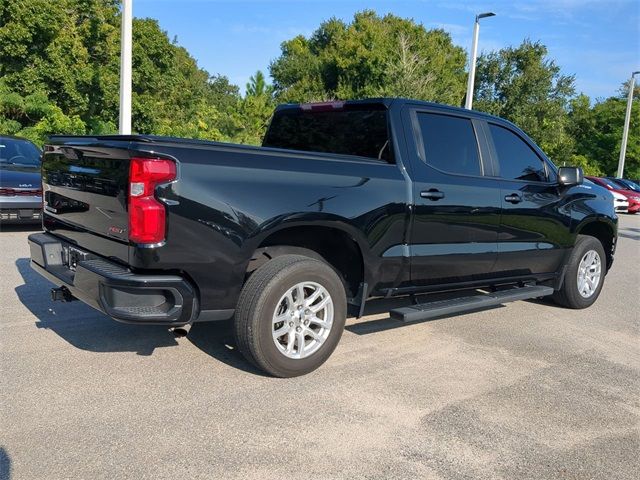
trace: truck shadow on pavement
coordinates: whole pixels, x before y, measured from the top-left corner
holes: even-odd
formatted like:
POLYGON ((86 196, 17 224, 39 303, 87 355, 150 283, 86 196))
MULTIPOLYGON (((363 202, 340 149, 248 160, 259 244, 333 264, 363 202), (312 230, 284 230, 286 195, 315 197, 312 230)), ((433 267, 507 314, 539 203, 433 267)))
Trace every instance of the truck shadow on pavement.
MULTIPOLYGON (((50 330, 76 348, 99 353, 108 352, 133 352, 143 356, 152 355, 156 348, 179 346, 176 336, 164 326, 146 325, 133 325, 117 322, 79 301, 64 303, 50 301, 49 291, 54 285, 32 270, 28 258, 20 258, 14 263, 23 280, 23 284, 15 288, 18 299, 36 317, 36 327, 50 330)), ((245 360, 235 345, 231 321, 217 322, 195 323, 186 339, 203 352, 219 361, 237 369, 263 376, 263 373, 245 360)), ((351 318, 347 320, 346 330, 357 335, 371 334, 405 326, 405 323, 390 318, 388 313, 390 309, 412 304, 410 297, 387 299, 372 299, 368 301, 364 317, 357 320, 351 318)), ((429 295, 430 299, 447 297, 443 295, 429 295)))
MULTIPOLYGON (((23 284, 16 287, 15 291, 19 300, 36 318, 36 327, 50 330, 76 348, 99 353, 108 352, 134 352, 142 356, 152 355, 156 348, 179 346, 178 341, 173 333, 163 326, 149 325, 133 325, 117 322, 79 301, 64 303, 50 301, 49 291, 54 285, 32 270, 28 258, 20 258, 14 263, 23 280, 23 284)), ((213 322, 205 324, 195 324, 187 338, 198 348, 212 357, 235 368, 255 373, 260 372, 251 366, 234 347, 230 322, 213 322)), ((19 319, 6 319, 6 321, 16 321, 19 319)))
POLYGON ((11 460, 5 448, 0 447, 0 480, 10 480, 11 476, 11 460))
POLYGON ((247 372, 261 376, 268 376, 262 371, 255 367, 245 359, 236 347, 234 337, 232 320, 226 321, 219 321, 195 323, 188 335, 187 339, 195 346, 205 353, 230 366, 247 372))

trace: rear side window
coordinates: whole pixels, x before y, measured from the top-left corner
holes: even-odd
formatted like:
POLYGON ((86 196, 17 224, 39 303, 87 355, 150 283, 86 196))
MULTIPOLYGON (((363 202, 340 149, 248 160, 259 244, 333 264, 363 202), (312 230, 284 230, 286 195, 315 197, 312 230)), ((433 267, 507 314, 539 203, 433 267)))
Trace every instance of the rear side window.
POLYGON ((517 135, 506 128, 493 124, 489 124, 489 126, 498 158, 500 169, 500 177, 507 179, 529 181, 539 181, 544 182, 548 180, 542 159, 517 135))
POLYGON ((446 115, 426 113, 418 113, 418 120, 423 142, 425 159, 426 163, 440 170, 451 173, 469 175, 481 175, 480 159, 478 152, 478 147, 472 123, 469 119, 446 115))
POLYGON ((286 109, 275 113, 263 142, 263 146, 296 150, 350 155, 374 158, 392 162, 393 158, 390 138, 388 130, 387 111, 384 107, 379 108, 369 106, 365 107, 346 107, 342 110, 330 110, 324 111, 296 109, 286 109))

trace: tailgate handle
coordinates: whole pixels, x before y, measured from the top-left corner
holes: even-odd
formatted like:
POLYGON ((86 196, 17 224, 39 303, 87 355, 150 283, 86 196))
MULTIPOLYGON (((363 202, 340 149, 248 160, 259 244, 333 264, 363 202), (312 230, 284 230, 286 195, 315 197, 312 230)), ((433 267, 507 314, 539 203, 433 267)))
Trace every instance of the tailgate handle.
POLYGON ((430 189, 426 191, 422 191, 420 194, 421 197, 427 199, 434 201, 442 199, 446 196, 445 195, 444 193, 439 191, 436 189, 430 189))

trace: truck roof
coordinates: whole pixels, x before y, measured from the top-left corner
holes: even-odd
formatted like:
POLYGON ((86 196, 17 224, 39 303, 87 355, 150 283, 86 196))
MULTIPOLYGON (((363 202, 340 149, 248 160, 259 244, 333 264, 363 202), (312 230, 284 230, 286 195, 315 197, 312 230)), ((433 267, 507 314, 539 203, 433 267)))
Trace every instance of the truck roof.
POLYGON ((460 114, 471 115, 504 122, 511 123, 504 119, 490 114, 475 110, 470 110, 460 107, 433 102, 400 97, 376 97, 354 100, 347 100, 343 101, 339 100, 320 102, 298 103, 291 103, 281 104, 277 106, 275 111, 300 108, 305 109, 324 108, 339 108, 345 106, 360 106, 375 105, 387 108, 392 106, 413 105, 421 105, 427 107, 460 114))

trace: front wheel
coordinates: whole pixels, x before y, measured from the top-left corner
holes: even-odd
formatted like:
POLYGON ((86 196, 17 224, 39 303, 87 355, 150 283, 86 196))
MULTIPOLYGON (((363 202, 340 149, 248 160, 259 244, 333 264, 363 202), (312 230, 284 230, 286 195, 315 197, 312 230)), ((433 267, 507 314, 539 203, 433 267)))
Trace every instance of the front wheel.
POLYGON ((603 246, 599 240, 590 236, 579 235, 568 263, 561 289, 554 293, 553 298, 556 303, 569 308, 582 309, 591 306, 597 299, 602 289, 606 272, 606 258, 603 246))
POLYGON ((235 332, 238 348, 248 360, 269 374, 279 377, 293 377, 311 372, 324 363, 335 349, 342 335, 346 318, 346 296, 343 284, 334 270, 323 261, 300 255, 282 255, 269 261, 254 272, 244 286, 239 299, 235 317, 235 332))

